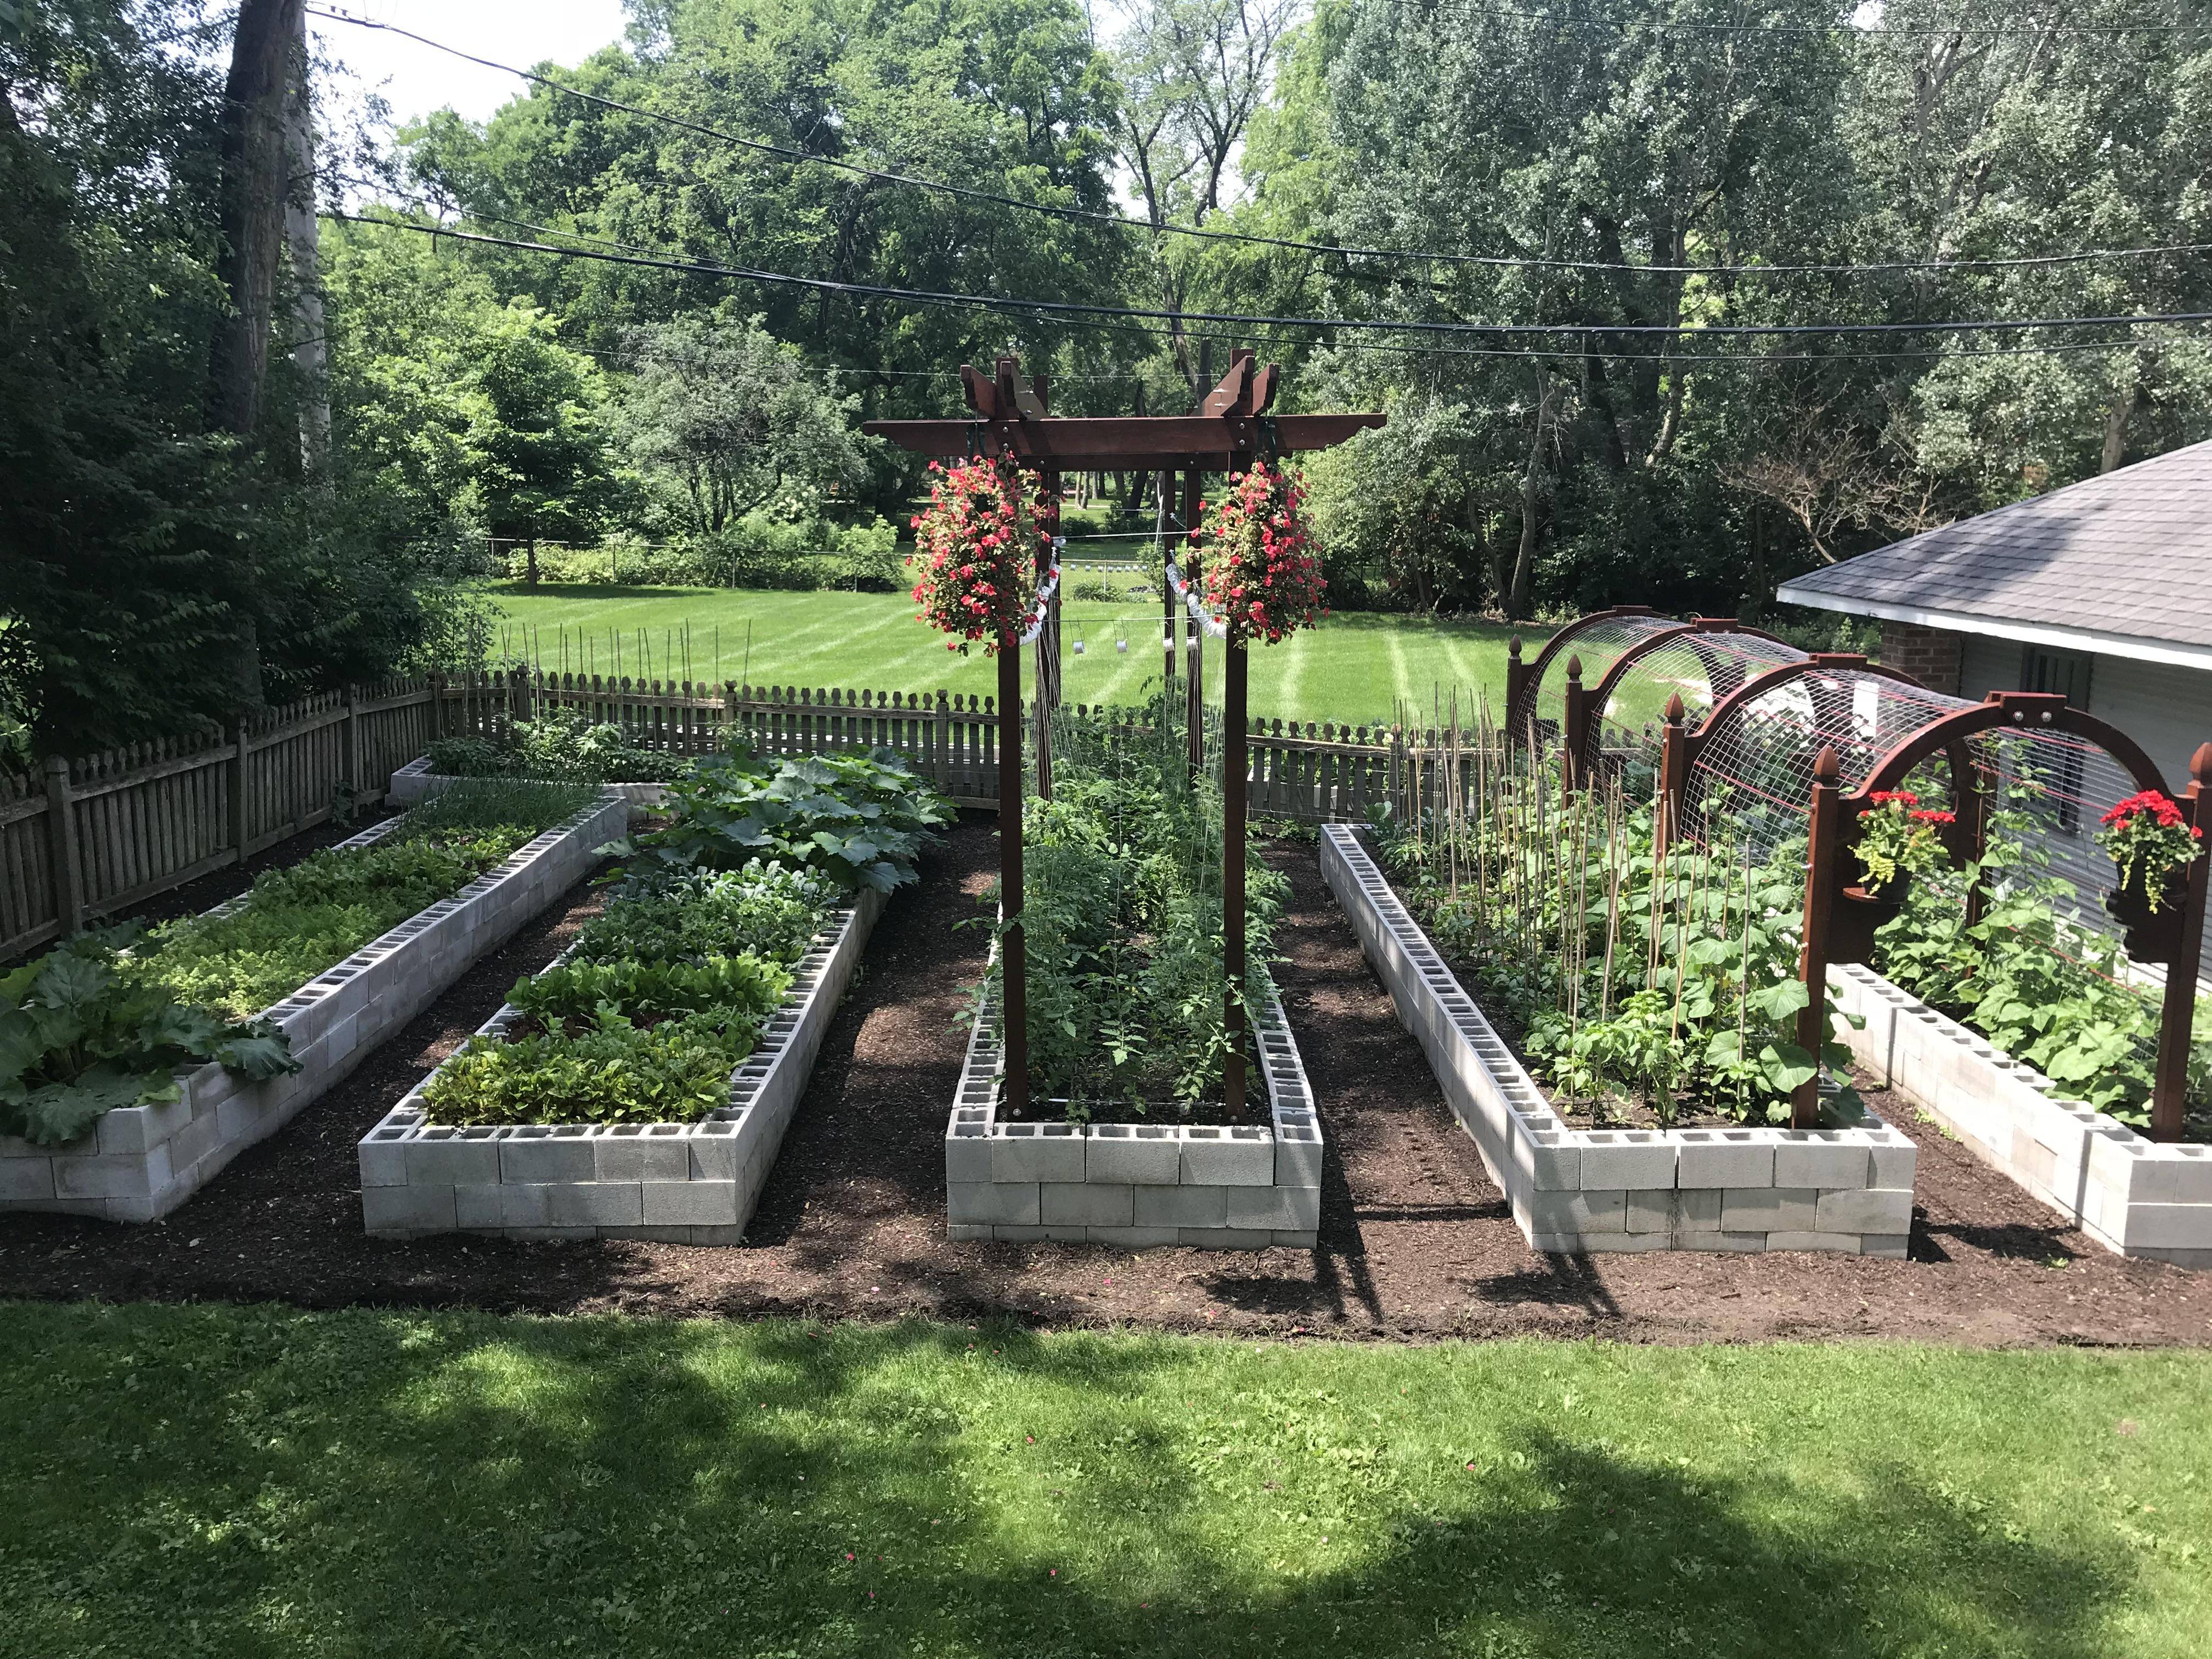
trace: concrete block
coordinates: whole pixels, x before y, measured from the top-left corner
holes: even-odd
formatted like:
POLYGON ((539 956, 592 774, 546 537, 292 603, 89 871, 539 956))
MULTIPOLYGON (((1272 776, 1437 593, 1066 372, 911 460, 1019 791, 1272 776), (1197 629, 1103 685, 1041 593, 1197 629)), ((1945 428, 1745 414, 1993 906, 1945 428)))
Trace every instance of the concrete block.
POLYGON ((398 1140, 379 1141, 365 1139, 357 1145, 358 1176, 362 1186, 396 1186, 406 1183, 405 1142, 398 1140))
POLYGON ((181 1198, 167 1199, 161 1194, 143 1196, 114 1197, 103 1200, 105 1218, 120 1224, 143 1224, 156 1219, 181 1198))
POLYGON ((690 1177, 694 1180, 736 1180, 739 1175, 738 1139, 734 1133, 696 1133, 686 1138, 690 1156, 690 1177))
POLYGON ((2212 1249, 2212 1206, 2192 1204, 2162 1204, 2135 1202, 2127 1208, 2122 1243, 2131 1254, 2139 1249, 2212 1249))
POLYGON ((1092 1125, 1085 1142, 1086 1182, 1128 1184, 1174 1185, 1180 1181, 1181 1139, 1175 1125, 1092 1125))
POLYGON ((982 1134, 965 1135, 948 1133, 945 1139, 945 1176, 948 1183, 969 1183, 988 1182, 992 1179, 993 1155, 991 1138, 982 1134))
POLYGON ((1722 1230, 1722 1218, 1724 1188, 1697 1188, 1676 1192, 1673 1228, 1677 1232, 1717 1232, 1722 1230))
POLYGON ((1672 1234, 1667 1232, 1593 1231, 1580 1236, 1582 1250, 1589 1253, 1638 1253, 1668 1250, 1674 1248, 1672 1234))
POLYGON ((951 1220, 968 1224, 1038 1225, 1041 1221, 1040 1182, 994 1182, 978 1183, 954 1183, 948 1185, 948 1214, 951 1220))
POLYGON ((1000 1224, 993 1226, 991 1231, 994 1241, 1020 1243, 1035 1243, 1047 1242, 1049 1236, 1047 1229, 1040 1224, 1000 1224))
POLYGON ((1518 1133, 1511 1139, 1509 1153, 1512 1167, 1520 1178, 1520 1183, 1535 1190, 1573 1190, 1579 1187, 1580 1148, 1569 1139, 1555 1145, 1538 1144, 1518 1133))
POLYGON ((1317 1229, 1320 1195, 1318 1188, 1231 1188, 1224 1189, 1224 1224, 1234 1230, 1312 1232, 1317 1229))
POLYGON ((1673 1188, 1676 1159, 1674 1146, 1663 1140, 1630 1141, 1610 1132, 1599 1132, 1581 1137, 1577 1186, 1587 1190, 1673 1188))
POLYGON ((442 1136, 435 1138, 417 1137, 404 1143, 408 1182, 427 1185, 496 1184, 501 1181, 501 1143, 493 1139, 465 1139, 442 1136))
POLYGON ((1909 1236, 1905 1234, 1889 1235, 1860 1235, 1860 1254, 1864 1256, 1902 1260, 1908 1256, 1909 1236))
POLYGON ((587 1182, 597 1178, 593 1139, 579 1135, 562 1137, 507 1138, 498 1143, 500 1180, 509 1182, 536 1183, 587 1182))
POLYGON ((1180 1243, 1180 1231, 1172 1227, 1139 1227, 1139 1226, 1089 1227, 1086 1235, 1090 1243, 1130 1249, 1142 1249, 1177 1246, 1180 1243))
POLYGON ((1868 1184, 1878 1188, 1911 1188, 1917 1168, 1917 1146, 1898 1132, 1890 1131, 1870 1147, 1871 1170, 1868 1184))
POLYGON ((947 1223, 946 1236, 949 1242, 987 1242, 992 1238, 994 1230, 988 1224, 947 1223))
POLYGON ((1679 1232, 1675 1235, 1678 1249, 1721 1253, 1760 1253, 1765 1249, 1767 1235, 1764 1232, 1746 1232, 1723 1231, 1679 1232))
POLYGON ((1134 1197, 1134 1225, 1179 1228, 1218 1228, 1225 1224, 1226 1188, 1218 1186, 1147 1187, 1133 1188, 1134 1197))
POLYGON ((1766 1252, 1805 1251, 1856 1255, 1861 1253, 1861 1235, 1857 1233, 1817 1231, 1769 1231, 1766 1239, 1766 1252))
POLYGON ((647 1182, 641 1184, 643 1222, 647 1225, 737 1225, 739 1221, 736 1181, 690 1180, 677 1182, 647 1182))
POLYGON ((492 1231, 504 1226, 503 1203, 498 1184, 462 1184, 452 1188, 455 1225, 462 1230, 492 1231))
POLYGON ((1583 1191, 1569 1192, 1534 1192, 1522 1194, 1514 1201, 1515 1214, 1526 1233, 1553 1235, 1626 1231, 1627 1194, 1623 1191, 1583 1191))
POLYGON ((1678 1188, 1746 1188, 1773 1184, 1774 1146, 1758 1131, 1682 1130, 1674 1181, 1678 1188))
POLYGON ((50 1157, 14 1157, 0 1158, 0 1202, 15 1201, 21 1202, 52 1200, 57 1196, 52 1160, 50 1157))
POLYGON ((364 1230, 370 1233, 410 1233, 453 1231, 457 1224, 454 1190, 451 1184, 365 1187, 362 1193, 364 1230))
POLYGON ((1836 1132, 1808 1132, 1809 1139, 1784 1141, 1774 1149, 1773 1185, 1782 1188, 1809 1188, 1823 1189, 1863 1188, 1868 1184, 1871 1166, 1870 1150, 1863 1140, 1843 1140, 1836 1132))
POLYGON ((173 1175, 180 1176, 198 1165, 220 1146, 220 1125, 216 1114, 212 1111, 194 1116, 165 1142, 172 1160, 173 1175))
POLYGON ((578 1226, 635 1225, 642 1223, 642 1189, 640 1182, 600 1181, 586 1183, 549 1183, 543 1186, 546 1224, 559 1227, 578 1226))
POLYGON ((1815 1231, 1818 1192, 1810 1188, 1787 1188, 1767 1186, 1723 1190, 1722 1224, 1724 1231, 1815 1231))
POLYGON ((1273 1247, 1310 1250, 1316 1248, 1317 1234, 1313 1231, 1278 1231, 1272 1235, 1273 1247))
POLYGON ((1319 1188, 1325 1164, 1325 1148, 1317 1128, 1310 1140, 1300 1135, 1278 1134, 1276 1141, 1276 1162, 1273 1184, 1279 1187, 1319 1188))
POLYGON ((169 1184, 172 1170, 169 1151, 165 1145, 146 1153, 75 1157, 58 1156, 50 1160, 56 1197, 100 1199, 136 1196, 145 1197, 169 1184))
POLYGON ((1817 1200, 1814 1231, 1883 1235, 1904 1235, 1911 1231, 1914 1194, 1906 1189, 1867 1188, 1823 1192, 1817 1200))
POLYGON ((590 1141, 594 1164, 593 1176, 599 1182, 678 1182, 690 1179, 690 1152, 685 1138, 679 1134, 651 1135, 636 1133, 594 1135, 590 1141))
POLYGON ((1273 1236, 1269 1232, 1218 1228, 1185 1228, 1180 1230, 1179 1241, 1182 1246, 1219 1249, 1256 1250, 1272 1248, 1273 1236))
POLYGON ((1002 1126, 992 1137, 992 1179, 998 1182, 1082 1182, 1085 1173, 1085 1144, 1077 1126, 1062 1123, 1019 1123, 1002 1126))
POLYGON ((1133 1225, 1133 1188, 1129 1184, 1087 1182, 1040 1183, 1040 1219, 1042 1224, 1110 1227, 1133 1225))
POLYGON ((1264 1129, 1234 1126, 1188 1126, 1182 1141, 1181 1182, 1188 1185, 1218 1185, 1273 1186, 1275 1158, 1272 1132, 1264 1129))

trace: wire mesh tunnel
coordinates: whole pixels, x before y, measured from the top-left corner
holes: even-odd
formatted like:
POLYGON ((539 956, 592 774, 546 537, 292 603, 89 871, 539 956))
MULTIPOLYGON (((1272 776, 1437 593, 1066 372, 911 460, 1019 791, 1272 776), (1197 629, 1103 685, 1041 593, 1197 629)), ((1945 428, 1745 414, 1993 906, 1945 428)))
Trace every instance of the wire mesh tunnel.
POLYGON ((1656 632, 1618 658, 1601 678, 1589 683, 1597 703, 1586 743, 1585 763, 1592 777, 1610 768, 1632 793, 1649 793, 1660 761, 1663 713, 1670 697, 1680 696, 1693 730, 1717 702, 1751 679, 1784 664, 1807 660, 1807 653, 1753 631, 1704 631, 1674 624, 1671 631, 1656 632))

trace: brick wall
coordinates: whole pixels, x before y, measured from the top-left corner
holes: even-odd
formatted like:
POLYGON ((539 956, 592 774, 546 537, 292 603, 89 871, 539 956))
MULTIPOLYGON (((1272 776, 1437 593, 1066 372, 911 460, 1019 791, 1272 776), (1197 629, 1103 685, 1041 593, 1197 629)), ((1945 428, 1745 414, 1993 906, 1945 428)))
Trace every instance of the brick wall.
POLYGON ((1960 690, 1964 636, 1955 632, 1885 619, 1881 624, 1880 659, 1884 665, 1910 674, 1932 690, 1956 696, 1960 690))

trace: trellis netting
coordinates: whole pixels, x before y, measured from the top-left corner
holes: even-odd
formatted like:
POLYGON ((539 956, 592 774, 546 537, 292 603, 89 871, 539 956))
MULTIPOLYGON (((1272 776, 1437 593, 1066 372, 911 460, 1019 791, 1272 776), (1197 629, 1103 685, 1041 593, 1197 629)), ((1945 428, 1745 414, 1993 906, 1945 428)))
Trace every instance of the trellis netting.
MULTIPOLYGON (((1748 632, 1679 633, 1665 638, 1662 631, 1647 635, 1642 648, 1613 661, 1620 677, 1593 719, 1587 760, 1593 769, 1612 767, 1633 795, 1648 796, 1655 782, 1661 750, 1663 714, 1670 696, 1680 696, 1691 729, 1700 724, 1718 701, 1753 678, 1787 663, 1807 660, 1805 653, 1784 642, 1748 632)), ((1584 683, 1595 692, 1600 682, 1586 678, 1584 683)))
POLYGON ((1681 621, 1670 617, 1643 614, 1596 618, 1578 626, 1569 646, 1550 653, 1543 674, 1532 675, 1517 705, 1506 709, 1504 726, 1512 743, 1533 740, 1537 747, 1554 749, 1564 729, 1567 660, 1571 657, 1580 663, 1582 684, 1592 688, 1620 657, 1660 634, 1683 627, 1681 621))

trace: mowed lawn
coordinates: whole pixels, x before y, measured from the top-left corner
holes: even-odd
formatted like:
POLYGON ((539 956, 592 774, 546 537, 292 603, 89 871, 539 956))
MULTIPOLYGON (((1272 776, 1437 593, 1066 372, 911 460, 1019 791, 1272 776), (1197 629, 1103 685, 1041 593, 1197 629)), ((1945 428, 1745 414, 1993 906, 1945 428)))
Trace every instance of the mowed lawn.
MULTIPOLYGON (((535 594, 505 583, 489 590, 502 611, 501 645, 557 668, 613 672, 618 649, 622 672, 638 677, 641 659, 653 678, 685 677, 687 629, 690 675, 696 679, 741 679, 755 684, 995 695, 996 665, 977 652, 965 658, 947 650, 941 637, 917 621, 907 595, 588 586, 541 587, 535 594)), ((1458 689, 1466 720, 1480 692, 1495 707, 1502 694, 1509 628, 1498 624, 1345 612, 1279 645, 1252 649, 1249 701, 1256 716, 1358 724, 1388 723, 1400 702, 1428 713, 1458 689)), ((1064 608, 1065 697, 1079 704, 1139 701, 1162 673, 1159 603, 1067 600, 1064 608)), ((1222 652, 1213 641, 1206 668, 1209 695, 1218 699, 1222 652)), ((1523 629, 1532 657, 1545 629, 1523 629)))
POLYGON ((2184 1659, 2212 1632, 2212 1356, 2203 1352, 1973 1352, 1890 1344, 1674 1349, 1591 1344, 1310 1345, 915 1323, 834 1326, 226 1307, 1 1304, 0 1653, 30 1655, 908 1656, 1507 1656, 2184 1659))

